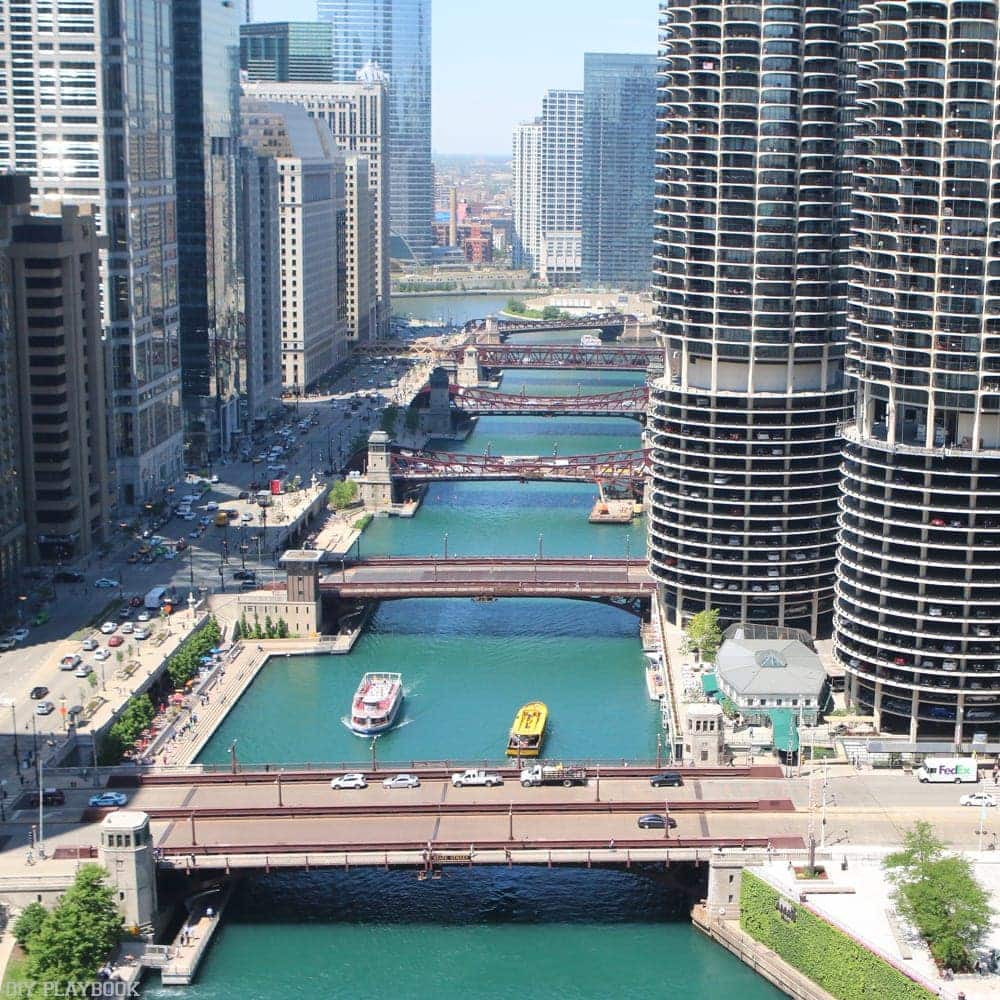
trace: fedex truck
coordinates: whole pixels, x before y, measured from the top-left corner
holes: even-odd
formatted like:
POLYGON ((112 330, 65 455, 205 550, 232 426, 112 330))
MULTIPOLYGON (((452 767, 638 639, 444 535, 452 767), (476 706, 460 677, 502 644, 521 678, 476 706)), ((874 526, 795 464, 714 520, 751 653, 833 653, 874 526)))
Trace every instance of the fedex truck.
POLYGON ((921 767, 915 773, 921 783, 939 783, 943 782, 960 783, 974 783, 978 781, 978 770, 976 760, 970 757, 927 757, 921 767))

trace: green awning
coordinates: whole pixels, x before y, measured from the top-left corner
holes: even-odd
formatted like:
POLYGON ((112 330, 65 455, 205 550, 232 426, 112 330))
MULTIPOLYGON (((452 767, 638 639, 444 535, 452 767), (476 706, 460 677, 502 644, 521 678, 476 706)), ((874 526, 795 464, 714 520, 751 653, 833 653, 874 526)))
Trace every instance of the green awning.
POLYGON ((798 722, 797 714, 791 709, 769 709, 768 713, 771 719, 773 735, 773 745, 776 750, 788 753, 797 751, 799 747, 798 722))
POLYGON ((701 683, 704 694, 710 697, 715 696, 719 690, 719 687, 714 673, 706 673, 701 675, 701 683))

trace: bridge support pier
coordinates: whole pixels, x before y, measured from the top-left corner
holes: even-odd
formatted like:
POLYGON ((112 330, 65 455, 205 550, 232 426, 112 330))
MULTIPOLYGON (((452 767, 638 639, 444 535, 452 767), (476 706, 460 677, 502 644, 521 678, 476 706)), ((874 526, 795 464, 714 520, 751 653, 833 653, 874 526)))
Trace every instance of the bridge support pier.
POLYGON ((486 318, 483 330, 478 337, 478 342, 483 344, 498 345, 501 343, 500 331, 498 322, 495 316, 490 316, 486 318))
POLYGON ((746 867, 763 865, 768 861, 768 855, 760 853, 752 854, 748 852, 737 857, 729 855, 717 855, 710 858, 706 907, 712 918, 722 920, 739 918, 742 875, 746 867))

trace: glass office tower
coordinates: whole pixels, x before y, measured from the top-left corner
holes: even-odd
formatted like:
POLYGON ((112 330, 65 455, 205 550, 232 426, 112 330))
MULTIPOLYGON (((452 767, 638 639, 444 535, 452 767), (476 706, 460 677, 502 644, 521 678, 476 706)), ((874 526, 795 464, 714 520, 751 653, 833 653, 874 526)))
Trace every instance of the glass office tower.
POLYGON ((665 605, 678 624, 705 607, 719 608, 722 621, 801 627, 815 633, 829 627, 833 599, 841 430, 853 398, 844 381, 846 191, 840 153, 847 115, 840 69, 850 16, 840 4, 794 0, 762 0, 738 5, 687 0, 661 2, 662 47, 660 69, 654 282, 660 332, 666 351, 667 373, 650 387, 651 478, 650 565, 665 605))
POLYGON ((431 0, 318 0, 319 18, 332 23, 334 39, 334 82, 355 83, 359 71, 372 61, 388 74, 389 120, 389 176, 392 255, 429 263, 432 254, 434 189, 431 149, 431 0))
POLYGON ((240 64, 250 81, 289 82, 333 82, 333 45, 332 26, 328 23, 294 22, 255 23, 240 25, 240 64))
POLYGON ((581 276, 583 285, 641 289, 651 286, 652 270, 654 163, 656 140, 656 55, 586 53, 584 57, 584 87, 581 215, 582 219, 581 276))

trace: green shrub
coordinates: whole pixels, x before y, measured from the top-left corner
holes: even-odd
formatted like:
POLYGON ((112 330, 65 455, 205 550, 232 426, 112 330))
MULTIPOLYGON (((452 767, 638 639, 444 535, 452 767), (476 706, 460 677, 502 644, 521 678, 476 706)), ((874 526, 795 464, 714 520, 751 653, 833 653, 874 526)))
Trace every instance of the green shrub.
POLYGON ((329 492, 328 497, 328 509, 343 510, 354 502, 358 494, 358 484, 353 480, 337 480, 329 492))
POLYGON ((872 996, 884 1000, 933 1000, 934 995, 848 936, 797 904, 792 903, 796 916, 793 922, 786 921, 775 907, 780 894, 766 883, 745 871, 742 878, 740 905, 742 929, 752 937, 774 951, 788 963, 839 1000, 871 1000, 872 996))
POLYGON ((22 912, 13 925, 13 934, 19 946, 26 951, 30 951, 32 941, 35 937, 46 919, 48 914, 44 906, 38 902, 31 902, 22 912))
POLYGON ((367 526, 371 523, 373 516, 371 513, 367 513, 353 523, 352 527, 356 530, 360 531, 364 531, 367 526))

